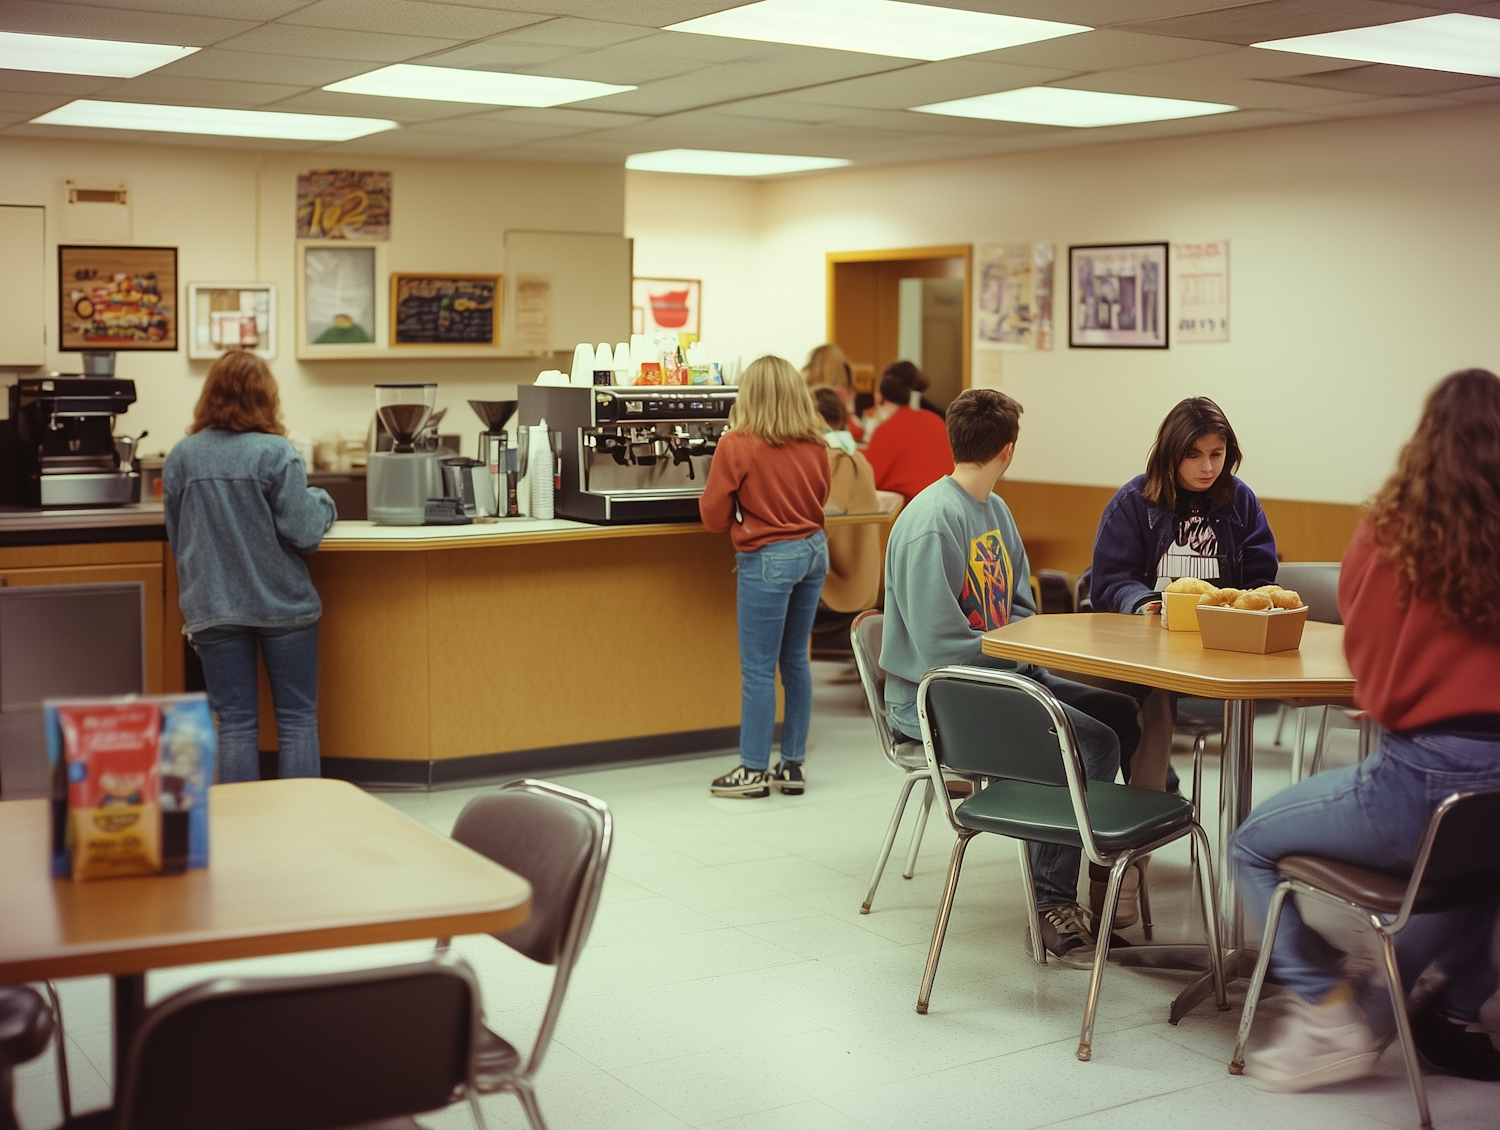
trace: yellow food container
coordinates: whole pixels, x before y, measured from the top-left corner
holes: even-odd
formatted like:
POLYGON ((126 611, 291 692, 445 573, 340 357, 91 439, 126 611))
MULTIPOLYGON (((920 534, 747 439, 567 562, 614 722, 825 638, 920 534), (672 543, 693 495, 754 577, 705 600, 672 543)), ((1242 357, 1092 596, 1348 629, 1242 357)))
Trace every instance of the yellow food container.
POLYGON ((1164 592, 1162 612, 1164 627, 1170 631, 1198 632, 1200 628, 1197 612, 1197 606, 1201 595, 1197 593, 1164 592))

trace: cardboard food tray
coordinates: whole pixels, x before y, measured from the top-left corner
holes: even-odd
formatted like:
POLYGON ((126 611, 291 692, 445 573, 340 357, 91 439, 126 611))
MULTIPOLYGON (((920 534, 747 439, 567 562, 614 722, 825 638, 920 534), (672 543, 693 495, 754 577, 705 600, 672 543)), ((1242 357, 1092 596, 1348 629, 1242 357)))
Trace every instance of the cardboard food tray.
POLYGON ((1289 610, 1249 611, 1225 607, 1200 605, 1196 610, 1203 648, 1263 654, 1293 650, 1299 647, 1308 614, 1307 606, 1289 610))
POLYGON ((1163 592, 1163 625, 1169 631, 1196 632, 1200 630, 1197 612, 1200 593, 1163 592))

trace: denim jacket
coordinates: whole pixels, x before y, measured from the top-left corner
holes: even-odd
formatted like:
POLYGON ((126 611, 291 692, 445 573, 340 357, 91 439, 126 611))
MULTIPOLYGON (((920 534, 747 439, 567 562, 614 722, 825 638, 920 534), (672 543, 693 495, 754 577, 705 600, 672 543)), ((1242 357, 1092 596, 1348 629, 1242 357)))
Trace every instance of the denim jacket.
MULTIPOLYGON (((1173 509, 1147 501, 1142 492, 1146 477, 1143 473, 1119 489, 1103 513, 1093 550, 1091 596, 1095 611, 1129 613, 1161 595, 1154 589, 1159 561, 1176 534, 1173 509)), ((1222 586, 1242 588, 1275 582, 1278 565, 1274 537, 1254 492, 1236 477, 1231 502, 1213 509, 1207 517, 1218 539, 1222 586)))
POLYGON ((171 450, 163 470, 166 527, 179 578, 179 601, 188 634, 213 626, 301 627, 318 621, 322 604, 300 554, 314 551, 337 516, 334 502, 324 490, 307 485, 304 464, 285 438, 263 433, 236 433, 211 428, 186 437, 171 450))

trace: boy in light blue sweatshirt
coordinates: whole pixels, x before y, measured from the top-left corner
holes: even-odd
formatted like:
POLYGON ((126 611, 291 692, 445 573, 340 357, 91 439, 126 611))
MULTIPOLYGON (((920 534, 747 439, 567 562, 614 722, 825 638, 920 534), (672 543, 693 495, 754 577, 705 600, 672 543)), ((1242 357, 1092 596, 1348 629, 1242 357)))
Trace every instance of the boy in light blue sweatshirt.
MULTIPOLYGON (((921 741, 916 699, 919 681, 933 668, 958 664, 1014 671, 1044 685, 1058 698, 1073 724, 1088 778, 1113 781, 1123 753, 1129 757, 1139 740, 1136 701, 1129 696, 1064 680, 1041 667, 984 656, 981 646, 983 633, 1035 612, 1027 554, 1010 510, 992 491, 1013 460, 1022 406, 994 389, 968 389, 952 402, 946 417, 955 470, 915 496, 895 521, 887 548, 885 620, 880 664, 887 674, 885 697, 892 727, 900 741, 921 741)), ((1084 910, 1076 901, 1081 849, 1032 843, 1030 853, 1041 934, 1048 951, 1066 966, 1089 967, 1093 960, 1094 939, 1084 910)))

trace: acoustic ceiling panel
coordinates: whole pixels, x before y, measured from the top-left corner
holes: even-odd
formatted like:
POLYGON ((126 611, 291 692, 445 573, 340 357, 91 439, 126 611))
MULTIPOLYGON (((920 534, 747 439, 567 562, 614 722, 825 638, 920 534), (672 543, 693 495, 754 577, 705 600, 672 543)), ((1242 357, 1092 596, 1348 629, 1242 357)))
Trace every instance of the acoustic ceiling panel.
POLYGON ((1257 42, 1395 22, 1431 15, 1434 10, 1417 4, 1377 0, 1270 0, 1264 2, 1168 19, 1130 24, 1127 29, 1140 32, 1246 45, 1257 42))

